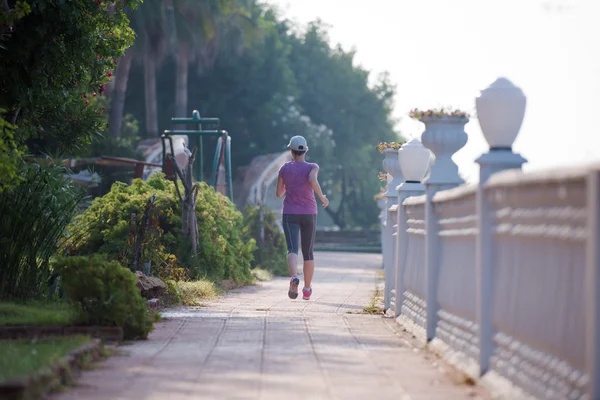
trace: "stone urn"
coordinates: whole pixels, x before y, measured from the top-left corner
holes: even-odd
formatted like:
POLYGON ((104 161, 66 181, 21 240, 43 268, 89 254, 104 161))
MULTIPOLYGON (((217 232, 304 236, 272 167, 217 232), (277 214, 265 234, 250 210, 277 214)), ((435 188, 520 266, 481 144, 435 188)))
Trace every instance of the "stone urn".
POLYGON ((399 162, 402 174, 406 183, 421 183, 430 165, 431 157, 431 152, 426 148, 423 145, 419 139, 413 138, 402 146, 398 153, 399 162))
POLYGON ((468 137, 464 128, 469 119, 466 117, 442 116, 443 117, 430 116, 419 119, 427 126, 421 137, 422 144, 427 148, 432 151, 435 156, 435 162, 431 167, 429 177, 425 180, 430 184, 460 184, 464 183, 458 172, 458 166, 452 159, 452 155, 462 148, 467 143, 468 137))
POLYGON ((397 196, 398 194, 396 188, 399 185, 403 182, 403 178, 400 166, 397 149, 384 149, 383 153, 385 157, 382 164, 384 169, 388 175, 388 182, 384 196, 397 196), (389 177, 391 176, 391 182, 389 177))
POLYGON ((475 99, 478 120, 483 134, 490 147, 491 150, 511 150, 513 144, 520 130, 524 117, 526 106, 526 97, 521 89, 516 86, 506 78, 498 78, 475 99))

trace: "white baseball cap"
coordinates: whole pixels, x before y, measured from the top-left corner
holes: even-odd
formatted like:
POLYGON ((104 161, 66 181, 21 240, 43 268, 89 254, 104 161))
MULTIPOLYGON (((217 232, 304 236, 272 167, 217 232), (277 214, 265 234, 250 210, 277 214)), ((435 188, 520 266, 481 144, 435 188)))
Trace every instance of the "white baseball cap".
POLYGON ((307 142, 305 138, 301 136, 293 136, 290 140, 290 141, 287 147, 288 147, 292 150, 299 151, 307 151, 308 149, 307 142))

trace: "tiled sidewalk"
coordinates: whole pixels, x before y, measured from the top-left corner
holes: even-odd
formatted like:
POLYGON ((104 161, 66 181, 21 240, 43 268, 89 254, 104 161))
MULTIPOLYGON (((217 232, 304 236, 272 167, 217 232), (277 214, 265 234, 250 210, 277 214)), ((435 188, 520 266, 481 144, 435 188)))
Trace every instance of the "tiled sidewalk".
POLYGON ((318 253, 316 257, 317 271, 313 285, 314 293, 310 301, 287 299, 288 279, 280 279, 231 292, 226 296, 199 309, 180 309, 167 313, 164 322, 158 324, 148 340, 124 347, 127 355, 109 358, 99 369, 85 372, 76 387, 51 397, 56 400, 87 399, 119 399, 128 400, 159 399, 302 399, 374 399, 378 400, 473 399, 487 398, 483 390, 460 384, 443 370, 443 364, 411 346, 407 336, 393 320, 359 313, 371 301, 382 256, 367 254, 318 253))

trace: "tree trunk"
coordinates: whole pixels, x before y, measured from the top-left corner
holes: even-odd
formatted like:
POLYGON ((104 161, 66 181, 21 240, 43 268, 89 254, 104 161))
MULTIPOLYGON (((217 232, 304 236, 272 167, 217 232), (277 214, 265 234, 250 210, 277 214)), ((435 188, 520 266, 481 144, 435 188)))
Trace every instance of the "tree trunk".
POLYGON ((126 94, 129 75, 133 57, 131 50, 125 53, 121 58, 117 67, 115 81, 113 91, 111 97, 111 106, 109 118, 109 127, 112 137, 120 137, 123 117, 126 94))
POLYGON ((188 81, 189 59, 189 46, 182 43, 179 47, 177 58, 176 79, 176 88, 175 101, 176 107, 175 112, 177 117, 186 117, 187 112, 188 92, 188 81))
POLYGON ((198 238, 197 218, 195 214, 196 203, 199 187, 198 183, 194 185, 192 176, 193 166, 197 152, 197 148, 192 152, 186 149, 189 159, 183 172, 177 164, 175 158, 171 153, 169 157, 172 161, 177 175, 181 180, 184 187, 184 196, 182 200, 182 232, 184 237, 189 237, 192 245, 192 254, 197 254, 198 238))
POLYGON ((344 229, 346 227, 345 214, 344 209, 345 211, 345 204, 347 199, 347 195, 346 174, 343 172, 342 181, 341 199, 337 210, 335 211, 330 207, 325 208, 325 212, 331 217, 333 221, 340 229, 344 229))
POLYGON ((144 56, 145 101, 146 111, 146 136, 150 138, 159 137, 158 128, 157 102, 156 83, 156 57, 149 53, 144 56))

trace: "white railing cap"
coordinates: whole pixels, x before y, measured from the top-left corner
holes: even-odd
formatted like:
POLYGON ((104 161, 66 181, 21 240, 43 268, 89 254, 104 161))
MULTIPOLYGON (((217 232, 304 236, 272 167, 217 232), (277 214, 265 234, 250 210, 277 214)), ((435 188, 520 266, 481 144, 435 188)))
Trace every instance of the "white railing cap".
POLYGON ((576 167, 564 168, 556 168, 539 171, 529 172, 523 172, 519 170, 509 170, 496 173, 491 176, 484 186, 487 188, 500 187, 523 186, 537 183, 539 184, 569 181, 580 180, 585 178, 592 170, 600 170, 600 162, 594 164, 584 165, 576 167))
POLYGON ((421 205, 426 203, 427 196, 425 195, 422 195, 418 196, 412 196, 405 199, 402 203, 402 205, 406 206, 421 205))
POLYGON ((475 195, 477 188, 477 184, 466 184, 457 187, 437 192, 433 197, 432 201, 435 203, 454 200, 475 195))

